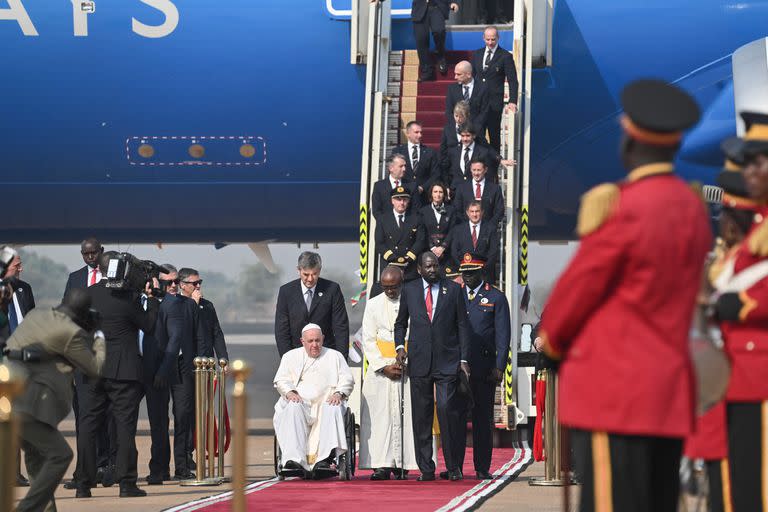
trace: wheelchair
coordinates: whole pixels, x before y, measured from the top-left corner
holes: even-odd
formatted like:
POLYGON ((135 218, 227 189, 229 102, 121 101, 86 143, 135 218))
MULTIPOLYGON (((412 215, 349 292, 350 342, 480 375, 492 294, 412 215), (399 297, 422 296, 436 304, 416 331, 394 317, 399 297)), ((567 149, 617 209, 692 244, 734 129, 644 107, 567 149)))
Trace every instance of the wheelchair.
MULTIPOLYGON (((337 457, 335 470, 340 480, 349 481, 354 476, 356 464, 356 430, 355 415, 348 406, 344 414, 345 435, 348 448, 345 453, 337 457)), ((284 480, 288 477, 298 477, 309 478, 309 472, 302 470, 290 470, 284 471, 281 459, 281 453, 276 434, 274 437, 274 471, 279 480, 284 480)))

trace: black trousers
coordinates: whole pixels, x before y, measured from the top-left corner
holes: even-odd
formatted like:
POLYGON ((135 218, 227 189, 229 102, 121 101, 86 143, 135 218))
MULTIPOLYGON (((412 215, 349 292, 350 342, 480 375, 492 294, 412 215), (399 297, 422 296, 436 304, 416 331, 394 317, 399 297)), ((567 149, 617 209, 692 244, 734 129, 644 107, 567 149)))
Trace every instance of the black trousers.
POLYGON ((20 433, 21 446, 25 454, 25 461, 31 485, 28 492, 15 509, 20 512, 40 511, 46 509, 49 503, 54 501, 54 494, 64 475, 73 457, 73 453, 63 436, 57 429, 30 416, 22 415, 20 433))
POLYGON ((425 16, 422 20, 413 22, 413 26, 420 66, 420 76, 432 76, 434 72, 434 67, 430 53, 430 43, 429 38, 431 33, 434 40, 438 60, 445 59, 445 42, 446 38, 445 21, 441 11, 434 4, 430 3, 427 8, 425 16))
MULTIPOLYGON (((470 386, 473 396, 474 406, 471 411, 473 447, 473 464, 476 472, 487 472, 490 468, 493 444, 493 416, 496 386, 495 382, 489 382, 489 370, 473 371, 470 378, 470 386)), ((461 425, 466 429, 466 422, 462 421, 461 425)), ((461 461, 463 466, 463 451, 461 461)))
MULTIPOLYGON (((493 108, 489 108, 487 116, 487 127, 489 143, 497 153, 500 153, 501 141, 501 123, 503 108, 502 104, 502 110, 497 111, 493 108)), ((498 170, 494 170, 495 173, 498 170)), ((498 182, 497 178, 496 182, 498 182)))
POLYGON ((111 404, 116 430, 116 479, 120 484, 135 483, 137 479, 137 453, 135 440, 139 408, 143 392, 143 384, 137 381, 126 381, 110 379, 101 379, 97 381, 90 380, 85 390, 88 404, 87 408, 81 408, 80 432, 78 439, 78 457, 81 464, 81 473, 77 479, 78 485, 84 487, 95 486, 97 463, 96 443, 99 432, 105 430, 107 425, 107 410, 111 404))
MULTIPOLYGON (((728 459, 722 460, 705 461, 709 487, 708 498, 708 512, 723 512, 726 510, 724 500, 726 498, 724 494, 724 489, 730 488, 729 472, 727 467, 728 459)), ((727 497, 730 503, 730 494, 727 497)))
MULTIPOLYGON (((97 432, 96 443, 97 467, 100 468, 116 464, 117 447, 116 440, 116 428, 110 405, 106 411, 107 423, 107 428, 97 432)), ((88 380, 78 369, 74 374, 74 379, 75 391, 73 395, 73 410, 75 417, 76 439, 79 439, 81 409, 88 407, 88 395, 86 391, 88 380)), ((73 477, 77 482, 81 467, 80 458, 77 456, 76 467, 73 477)))
POLYGON ((173 453, 175 470, 177 474, 190 471, 190 458, 193 434, 195 413, 195 396, 194 373, 183 366, 181 356, 178 363, 181 382, 171 386, 171 395, 173 399, 174 430, 173 453))
POLYGON ((768 419, 768 402, 755 402, 753 403, 727 403, 727 410, 730 480, 731 486, 731 493, 734 512, 766 512, 763 503, 762 497, 767 490, 764 485, 764 465, 768 456, 765 452, 767 448, 764 443, 768 419))
POLYGON ((144 389, 148 418, 150 426, 151 440, 149 471, 151 475, 162 477, 169 474, 170 470, 169 408, 170 392, 170 387, 156 388, 150 383, 145 383, 144 389))
POLYGON ((435 473, 435 465, 432 459, 432 430, 435 402, 440 429, 443 451, 446 467, 449 471, 460 469, 465 447, 465 428, 461 424, 465 417, 462 408, 462 401, 458 396, 458 375, 446 376, 441 374, 424 377, 411 377, 410 382, 412 413, 412 422, 417 465, 422 473, 435 473))
POLYGON ((571 439, 576 473, 582 478, 580 511, 612 510, 626 512, 677 512, 679 493, 679 464, 682 451, 682 439, 624 435, 578 430, 571 430, 571 439))

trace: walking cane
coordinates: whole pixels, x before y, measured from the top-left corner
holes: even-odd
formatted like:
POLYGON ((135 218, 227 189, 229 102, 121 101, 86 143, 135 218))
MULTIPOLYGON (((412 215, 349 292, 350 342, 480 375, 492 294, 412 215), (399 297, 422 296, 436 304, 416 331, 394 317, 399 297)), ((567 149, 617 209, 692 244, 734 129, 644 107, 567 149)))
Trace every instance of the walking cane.
POLYGON ((400 456, 401 454, 400 467, 401 479, 405 479, 404 460, 404 421, 405 399, 404 393, 405 387, 406 370, 407 368, 405 361, 402 366, 400 385, 400 456))

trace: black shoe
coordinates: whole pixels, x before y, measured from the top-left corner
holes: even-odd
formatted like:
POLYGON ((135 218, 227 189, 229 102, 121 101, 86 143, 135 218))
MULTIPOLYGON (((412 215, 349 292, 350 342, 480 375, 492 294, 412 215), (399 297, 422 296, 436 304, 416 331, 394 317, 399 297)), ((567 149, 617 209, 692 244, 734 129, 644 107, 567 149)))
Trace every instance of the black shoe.
POLYGON ((195 474, 191 471, 187 470, 179 470, 181 471, 176 471, 174 475, 173 480, 189 480, 194 479, 196 478, 195 474))
POLYGON ((440 472, 439 476, 440 478, 445 480, 449 480, 451 473, 450 471, 442 471, 444 472, 440 472))
POLYGON ((150 485, 162 485, 164 480, 163 475, 149 474, 146 478, 147 484, 150 485))
POLYGON ((417 481, 434 481, 435 477, 434 473, 422 473, 417 479, 417 481))
POLYGON ((390 479, 390 474, 391 470, 387 468, 376 468, 374 472, 371 476, 370 479, 375 481, 388 480, 390 479))
POLYGON ((493 475, 492 475, 487 471, 476 471, 476 479, 479 480, 489 480, 493 479, 493 475))
POLYGON ((109 466, 104 469, 103 474, 101 479, 101 483, 103 487, 111 487, 115 482, 115 478, 116 466, 109 466))
POLYGON ((458 481, 463 480, 463 474, 461 470, 455 470, 451 472, 450 471, 449 480, 452 481, 458 481))
POLYGON ((120 493, 119 495, 121 498, 126 497, 143 497, 147 495, 146 491, 143 490, 137 487, 136 483, 132 482, 128 483, 120 483, 120 493))
POLYGON ((331 463, 326 459, 320 461, 315 464, 312 470, 312 478, 316 480, 321 479, 328 478, 335 475, 336 471, 331 467, 331 463))
POLYGON ((76 488, 76 492, 75 497, 78 498, 91 498, 92 494, 90 489, 86 487, 79 486, 77 487, 76 488))
POLYGON ((289 477, 296 476, 305 477, 305 471, 303 467, 298 463, 291 460, 287 460, 278 474, 284 477, 289 477))
POLYGON ((395 480, 407 480, 408 470, 403 470, 394 468, 392 471, 395 480))
POLYGON ((72 479, 64 482, 63 485, 64 489, 70 490, 77 489, 77 485, 76 480, 72 479))
POLYGON ((441 74, 445 75, 447 72, 447 65, 446 60, 443 58, 439 60, 438 65, 438 69, 441 74))
POLYGON ((16 487, 29 487, 30 485, 29 480, 21 474, 19 473, 16 478, 16 487))
POLYGON ((103 478, 104 474, 108 471, 108 466, 97 467, 96 478, 96 484, 100 484, 103 482, 103 478))

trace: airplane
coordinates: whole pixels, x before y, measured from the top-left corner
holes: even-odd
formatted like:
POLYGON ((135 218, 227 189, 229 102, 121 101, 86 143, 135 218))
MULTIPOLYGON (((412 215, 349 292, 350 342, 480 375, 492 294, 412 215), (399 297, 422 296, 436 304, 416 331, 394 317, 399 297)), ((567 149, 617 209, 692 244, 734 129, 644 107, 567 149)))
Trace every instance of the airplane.
MULTIPOLYGON (((365 67, 349 63, 351 0, 232 0, 221 4, 198 0, 69 0, 0 0, 0 36, 4 79, 0 83, 0 165, 4 184, 0 241, 22 244, 78 242, 93 233, 106 241, 183 243, 200 242, 357 242, 365 67)), ((639 77, 658 77, 674 82, 693 94, 702 107, 704 121, 685 138, 677 168, 684 177, 710 183, 722 162, 718 142, 735 131, 730 54, 740 46, 767 34, 768 1, 620 0, 554 0, 551 62, 533 73, 531 152, 531 236, 540 240, 572 240, 579 195, 597 182, 619 179, 623 174, 617 155, 619 95, 624 84, 639 77)), ((408 0, 392 0, 392 49, 414 49, 408 0)), ((480 48, 482 28, 449 36, 449 50, 480 48)), ((502 42, 509 49, 510 32, 503 32, 502 42)))

